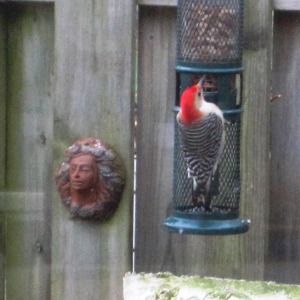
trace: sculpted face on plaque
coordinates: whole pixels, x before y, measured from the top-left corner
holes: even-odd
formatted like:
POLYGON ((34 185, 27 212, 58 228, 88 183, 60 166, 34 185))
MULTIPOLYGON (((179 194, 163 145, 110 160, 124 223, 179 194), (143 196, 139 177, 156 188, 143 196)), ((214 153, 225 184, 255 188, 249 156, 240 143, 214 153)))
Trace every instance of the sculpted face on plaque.
POLYGON ((61 197, 62 202, 69 210, 73 218, 104 220, 110 219, 117 208, 121 198, 125 181, 122 167, 116 154, 108 146, 98 139, 92 138, 86 138, 75 142, 66 152, 66 159, 62 164, 56 179, 56 184, 61 197))
POLYGON ((78 156, 71 159, 69 172, 70 180, 70 191, 74 202, 82 203, 91 201, 90 196, 93 191, 93 187, 97 185, 98 176, 95 159, 91 155, 87 154, 83 154, 78 156))

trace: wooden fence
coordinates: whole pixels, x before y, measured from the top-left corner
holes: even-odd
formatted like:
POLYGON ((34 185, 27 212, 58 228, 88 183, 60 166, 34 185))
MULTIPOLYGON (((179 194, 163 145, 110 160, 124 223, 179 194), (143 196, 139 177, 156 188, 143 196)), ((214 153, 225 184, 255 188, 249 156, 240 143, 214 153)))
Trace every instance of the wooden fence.
POLYGON ((187 236, 168 233, 161 227, 165 217, 169 215, 172 198, 173 110, 175 91, 176 0, 158 0, 122 1, 67 0, 45 1, 0 1, 0 251, 0 299, 74 300, 79 299, 122 299, 122 278, 126 272, 132 270, 132 255, 134 251, 136 272, 168 271, 178 274, 190 274, 299 283, 300 246, 299 221, 299 165, 297 132, 299 125, 297 94, 299 83, 299 1, 245 1, 244 89, 243 94, 244 106, 242 148, 242 188, 241 215, 252 220, 251 230, 246 234, 238 236, 216 237, 187 236), (102 224, 70 220, 68 213, 62 206, 52 180, 62 159, 63 152, 76 138, 95 135, 110 143, 120 155, 126 168, 127 181, 125 193, 118 211, 111 221, 102 224), (133 211, 134 139, 136 134, 137 149, 136 190, 136 226, 135 248, 132 248, 133 232, 133 211), (270 103, 271 93, 282 93, 282 99, 270 103), (137 70, 137 111, 135 107, 135 76, 137 70), (274 21, 274 37, 272 33, 273 4, 276 10, 274 21), (133 129, 136 110, 137 128, 133 129))
MULTIPOLYGON (((122 277, 131 267, 132 248, 133 148, 133 112, 134 28, 135 6, 133 1, 63 1, 52 3, 31 2, 21 3, 6 3, 1 6, 1 32, 4 37, 1 41, 1 57, 6 56, 6 64, 1 63, 1 79, 5 80, 6 101, 6 130, 1 129, 1 157, 5 156, 4 188, 1 194, 1 241, 2 273, 6 279, 1 282, 2 299, 11 299, 122 299, 122 277), (69 213, 63 208, 52 180, 62 160, 64 152, 78 137, 97 136, 111 144, 120 154, 127 171, 127 184, 122 202, 113 220, 103 224, 69 220, 69 213)), ((2 97, 1 106, 5 103, 2 97)))

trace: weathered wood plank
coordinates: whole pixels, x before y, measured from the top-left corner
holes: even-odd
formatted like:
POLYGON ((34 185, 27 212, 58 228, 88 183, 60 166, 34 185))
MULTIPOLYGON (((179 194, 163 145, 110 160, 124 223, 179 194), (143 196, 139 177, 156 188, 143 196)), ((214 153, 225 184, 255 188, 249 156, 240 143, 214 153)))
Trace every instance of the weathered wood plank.
POLYGON ((140 12, 138 114, 137 147, 137 227, 136 250, 136 272, 149 272, 170 271, 176 274, 185 274, 252 279, 264 279, 264 250, 266 246, 266 231, 267 221, 264 215, 268 213, 268 194, 269 116, 268 106, 270 71, 270 45, 271 5, 265 1, 257 1, 255 5, 246 5, 246 18, 245 27, 246 37, 244 85, 245 115, 243 142, 243 186, 245 190, 242 196, 241 215, 252 219, 253 223, 251 231, 245 235, 220 237, 187 236, 167 233, 162 227, 163 220, 170 212, 170 204, 172 197, 172 181, 173 117, 172 108, 175 102, 175 81, 174 77, 176 36, 175 32, 176 10, 172 8, 141 7, 140 12), (257 88, 249 89, 254 84, 257 88), (258 79, 257 73, 262 74, 258 79))
POLYGON ((0 212, 5 214, 6 213, 31 213, 29 212, 39 213, 44 210, 44 201, 46 196, 44 192, 0 192, 0 212), (24 205, 24 199, 26 199, 26 205, 24 205))
POLYGON ((251 219, 252 223, 250 231, 241 240, 239 246, 240 251, 239 255, 243 258, 243 263, 239 266, 244 270, 240 272, 243 274, 242 278, 264 280, 265 264, 265 251, 268 240, 267 236, 269 208, 269 203, 270 141, 270 101, 271 63, 272 25, 272 10, 271 1, 260 0, 253 2, 245 1, 245 30, 244 65, 245 69, 244 76, 244 88, 243 92, 244 102, 244 112, 242 132, 242 192, 241 213, 251 219))
MULTIPOLYGON (((288 11, 296 10, 300 10, 300 4, 298 0, 273 0, 273 3, 274 9, 279 10, 290 10, 288 11)), ((140 5, 159 6, 177 6, 178 2, 178 0, 138 0, 138 4, 140 5)), ((53 3, 57 0, 0 0, 0 2, 40 2, 53 3)))
POLYGON ((5 48, 6 38, 6 32, 5 15, 4 11, 0 6, 0 79, 0 136, 0 188, 3 188, 5 183, 5 142, 6 126, 5 128, 6 120, 5 116, 6 110, 6 62, 5 58, 6 52, 5 48))
POLYGON ((275 10, 279 10, 296 11, 300 11, 300 1, 298 0, 273 0, 273 5, 275 10))
POLYGON ((167 208, 171 204, 172 196, 173 128, 173 115, 172 110, 175 102, 175 54, 176 32, 175 28, 176 10, 172 8, 164 8, 140 7, 139 42, 138 99, 137 156, 137 220, 136 229, 137 233, 136 242, 136 271, 160 272, 172 267, 171 263, 165 261, 164 252, 167 246, 169 235, 162 227, 167 208))
POLYGON ((141 5, 158 6, 177 6, 177 0, 138 0, 138 4, 141 5))
POLYGON ((55 0, 0 0, 0 2, 13 2, 18 3, 16 2, 25 3, 23 2, 30 3, 40 3, 38 2, 45 3, 55 3, 55 0))
POLYGON ((300 224, 299 217, 300 205, 299 201, 300 191, 300 175, 299 171, 300 167, 300 158, 299 154, 300 146, 299 136, 300 120, 299 114, 300 106, 299 100, 300 70, 300 13, 282 12, 276 12, 274 19, 274 50, 272 87, 274 95, 281 94, 282 98, 272 103, 272 132, 271 147, 272 151, 271 178, 270 234, 270 242, 268 250, 269 267, 267 270, 268 279, 288 283, 300 283, 299 273, 300 263, 300 224))
POLYGON ((132 229, 133 165, 133 104, 134 36, 135 1, 99 1, 61 0, 56 2, 55 12, 56 26, 56 80, 55 123, 54 133, 55 141, 55 167, 58 168, 62 160, 65 149, 79 137, 95 136, 110 144, 122 158, 125 166, 127 178, 126 188, 121 204, 112 220, 106 223, 88 222, 70 220, 68 211, 63 207, 57 193, 53 203, 53 239, 56 241, 52 248, 52 299, 76 300, 81 299, 122 299, 122 278, 125 272, 131 269, 132 243, 132 229))
MULTIPOLYGON (((5 164, 6 136, 6 80, 6 61, 5 57, 6 53, 6 30, 5 13, 2 7, 0 7, 0 189, 3 190, 5 183, 5 164)), ((5 299, 5 290, 4 259, 4 244, 5 238, 4 233, 4 229, 5 225, 2 217, 0 220, 0 299, 5 299)))
MULTIPOLYGON (((275 10, 287 10, 291 11, 296 10, 300 10, 300 4, 298 0, 273 0, 273 5, 275 10)), ((178 2, 178 0, 138 0, 138 4, 140 5, 159 6, 177 6, 178 2)), ((0 2, 38 2, 55 3, 56 0, 0 0, 0 2)))
POLYGON ((6 182, 6 190, 14 193, 9 196, 14 198, 7 202, 7 197, 1 201, 4 206, 3 215, 5 223, 5 281, 6 298, 15 299, 50 299, 50 225, 50 201, 52 149, 52 111, 51 88, 51 75, 53 71, 54 57, 53 49, 54 43, 54 22, 53 18, 54 10, 52 5, 29 4, 25 6, 15 4, 7 7, 7 77, 7 146, 6 159, 7 163, 6 182))

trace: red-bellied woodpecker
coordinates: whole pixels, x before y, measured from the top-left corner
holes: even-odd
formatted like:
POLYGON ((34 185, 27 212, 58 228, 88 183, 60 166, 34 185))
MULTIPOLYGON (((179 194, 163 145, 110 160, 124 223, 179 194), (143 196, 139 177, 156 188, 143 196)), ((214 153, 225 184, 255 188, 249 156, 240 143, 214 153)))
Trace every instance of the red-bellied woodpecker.
POLYGON ((205 101, 202 85, 204 79, 204 75, 198 84, 187 88, 182 94, 180 104, 180 110, 177 116, 177 120, 180 136, 181 147, 188 170, 188 176, 193 178, 193 188, 192 199, 194 204, 198 207, 204 207, 205 210, 211 210, 211 193, 210 188, 213 177, 217 169, 218 162, 223 148, 225 139, 224 124, 224 120, 222 112, 215 104, 205 101))

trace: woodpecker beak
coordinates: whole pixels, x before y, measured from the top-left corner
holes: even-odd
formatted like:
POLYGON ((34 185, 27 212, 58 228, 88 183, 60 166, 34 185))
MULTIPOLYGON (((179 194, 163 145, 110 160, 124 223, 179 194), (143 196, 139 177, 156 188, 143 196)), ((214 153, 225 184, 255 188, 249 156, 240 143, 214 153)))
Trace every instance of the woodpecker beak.
POLYGON ((205 79, 205 75, 203 75, 197 85, 201 87, 202 87, 203 83, 205 79))

